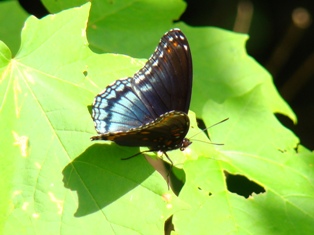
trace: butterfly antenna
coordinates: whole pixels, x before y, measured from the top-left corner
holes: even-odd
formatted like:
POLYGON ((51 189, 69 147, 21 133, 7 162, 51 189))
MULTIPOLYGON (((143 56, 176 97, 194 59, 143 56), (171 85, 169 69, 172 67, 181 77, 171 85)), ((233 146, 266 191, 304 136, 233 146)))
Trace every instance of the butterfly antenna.
POLYGON ((225 144, 221 143, 216 143, 210 142, 199 140, 193 140, 193 142, 200 142, 208 144, 218 145, 221 146, 225 144))
MULTIPOLYGON (((224 122, 228 120, 230 118, 226 118, 222 120, 206 128, 190 137, 188 138, 191 139, 200 133, 206 131, 204 130, 208 130, 208 129, 213 127, 224 122)), ((216 144, 219 145, 224 145, 222 144, 216 144)))

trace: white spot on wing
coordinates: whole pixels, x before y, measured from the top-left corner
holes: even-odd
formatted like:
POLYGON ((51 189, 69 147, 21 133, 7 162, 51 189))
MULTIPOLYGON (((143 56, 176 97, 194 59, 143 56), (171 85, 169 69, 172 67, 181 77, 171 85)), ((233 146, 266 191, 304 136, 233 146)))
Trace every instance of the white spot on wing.
POLYGON ((153 64, 151 65, 155 67, 158 66, 158 60, 155 60, 153 64))
POLYGON ((145 71, 145 75, 150 75, 152 71, 152 68, 150 67, 145 71))

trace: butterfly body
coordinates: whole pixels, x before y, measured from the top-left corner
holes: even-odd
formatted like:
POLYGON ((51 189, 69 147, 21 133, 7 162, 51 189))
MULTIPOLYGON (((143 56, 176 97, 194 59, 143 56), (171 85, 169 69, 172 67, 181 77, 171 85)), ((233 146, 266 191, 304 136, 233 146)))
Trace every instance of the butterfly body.
POLYGON ((192 84, 192 62, 191 55, 188 43, 185 37, 181 31, 177 29, 173 29, 166 33, 162 38, 158 46, 153 54, 143 67, 133 77, 117 80, 106 88, 105 91, 96 96, 93 106, 92 115, 98 135, 91 138, 93 140, 109 140, 124 146, 144 146, 149 147, 150 151, 160 151, 164 152, 179 148, 182 150, 192 142, 185 138, 189 128, 190 123, 187 115, 190 103, 192 84))

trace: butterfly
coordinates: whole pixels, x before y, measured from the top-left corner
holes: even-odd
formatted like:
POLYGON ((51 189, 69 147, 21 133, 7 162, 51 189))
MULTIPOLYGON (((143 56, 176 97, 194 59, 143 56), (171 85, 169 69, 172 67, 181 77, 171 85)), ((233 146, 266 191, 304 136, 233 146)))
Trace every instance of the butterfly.
POLYGON ((185 137, 188 131, 190 124, 189 118, 187 114, 189 109, 192 87, 192 59, 189 44, 184 34, 178 29, 172 29, 165 34, 161 39, 155 51, 143 67, 131 77, 117 80, 112 84, 106 87, 104 91, 96 96, 93 105, 92 112, 95 128, 99 135, 91 137, 91 140, 107 140, 112 141, 119 145, 128 146, 148 147, 149 150, 138 153, 130 157, 133 157, 145 152, 162 152, 172 162, 166 152, 171 150, 178 149, 183 150, 192 143, 185 137))

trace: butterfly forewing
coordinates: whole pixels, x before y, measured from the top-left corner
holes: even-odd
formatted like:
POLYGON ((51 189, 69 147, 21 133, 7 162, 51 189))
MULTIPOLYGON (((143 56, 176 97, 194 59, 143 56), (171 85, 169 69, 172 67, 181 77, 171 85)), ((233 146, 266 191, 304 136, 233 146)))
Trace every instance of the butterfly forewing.
POLYGON ((172 30, 163 36, 159 44, 154 53, 142 69, 134 75, 133 85, 136 92, 147 107, 152 108, 152 115, 157 117, 166 112, 173 110, 188 112, 190 102, 192 85, 192 62, 191 55, 188 43, 182 32, 178 30, 172 30))

